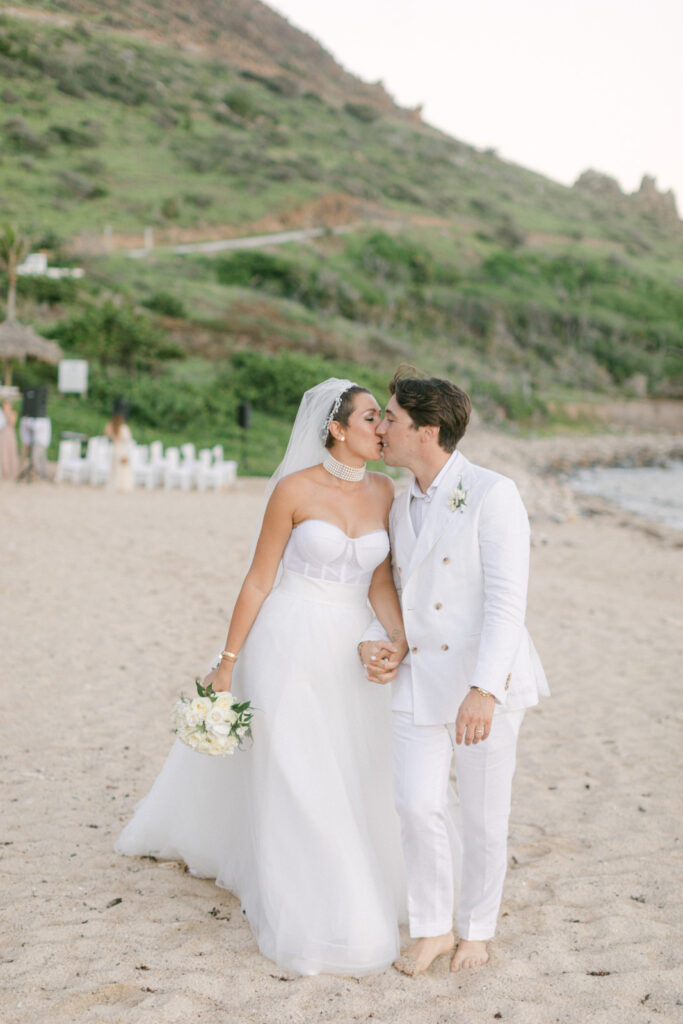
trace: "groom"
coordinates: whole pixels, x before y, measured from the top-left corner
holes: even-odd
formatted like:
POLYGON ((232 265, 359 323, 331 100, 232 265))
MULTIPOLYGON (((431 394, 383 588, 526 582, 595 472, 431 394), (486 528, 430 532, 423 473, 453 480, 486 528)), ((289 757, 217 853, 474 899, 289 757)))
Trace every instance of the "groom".
POLYGON ((447 803, 451 762, 454 756, 463 844, 457 922, 459 942, 452 959, 451 971, 483 964, 488 960, 487 943, 494 935, 507 863, 506 842, 517 738, 525 710, 548 692, 543 671, 524 624, 529 558, 529 524, 518 490, 510 478, 471 464, 456 448, 466 429, 472 407, 467 394, 447 380, 396 376, 390 386, 391 397, 378 430, 386 465, 407 467, 414 476, 410 487, 395 499, 390 517, 393 568, 405 625, 406 645, 391 644, 376 620, 366 632, 358 651, 372 681, 384 683, 394 680, 393 698, 395 799, 400 818, 407 875, 408 910, 412 947, 393 965, 408 975, 425 971, 436 957, 454 949, 453 915, 454 905, 453 860, 447 803))

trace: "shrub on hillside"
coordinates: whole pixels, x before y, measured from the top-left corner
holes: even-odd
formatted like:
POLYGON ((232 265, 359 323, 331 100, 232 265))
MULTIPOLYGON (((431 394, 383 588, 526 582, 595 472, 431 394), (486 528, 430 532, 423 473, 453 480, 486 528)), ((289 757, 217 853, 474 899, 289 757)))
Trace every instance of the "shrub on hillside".
POLYGON ((195 192, 191 193, 186 193, 183 197, 184 202, 188 205, 193 206, 198 209, 204 209, 209 207, 214 203, 214 199, 212 195, 205 193, 200 193, 195 192))
POLYGON ((247 70, 239 72, 244 79, 254 81, 264 86, 270 91, 274 93, 289 97, 296 96, 299 91, 298 83, 295 79, 280 74, 272 76, 267 76, 247 70))
POLYGON ((297 266, 284 258, 260 251, 255 250, 235 253, 216 261, 216 276, 221 284, 245 287, 261 287, 268 286, 271 291, 287 297, 295 296, 307 284, 307 275, 297 266))
POLYGON ((347 252, 361 268, 376 277, 396 282, 426 284, 434 278, 434 261, 429 251, 411 240, 391 235, 378 231, 363 239, 360 244, 354 240, 347 248, 347 252))
POLYGON ((17 152, 39 154, 46 153, 49 148, 49 141, 42 135, 35 131, 33 127, 21 117, 14 117, 7 120, 3 125, 4 133, 9 145, 17 152))
POLYGON ((240 401, 251 401, 258 409, 277 415, 293 416, 297 411, 303 392, 326 378, 337 374, 324 359, 293 352, 283 352, 276 356, 250 351, 240 351, 231 356, 231 388, 240 401))
POLYGON ((145 307, 163 315, 178 318, 186 317, 186 310, 182 301, 170 293, 162 291, 153 294, 141 302, 145 307))
POLYGON ((51 125, 48 131, 49 136, 55 141, 71 147, 89 148, 98 146, 102 140, 104 134, 102 125, 98 122, 93 120, 82 120, 79 127, 67 125, 51 125))
POLYGON ((160 210, 162 217, 167 220, 177 219, 180 215, 181 210, 179 201, 174 197, 167 197, 161 202, 160 210))
POLYGON ((115 306, 110 300, 101 306, 92 308, 59 323, 52 331, 52 336, 59 340, 70 353, 86 358, 96 360, 104 367, 121 366, 131 373, 153 369, 160 361, 183 357, 184 353, 180 346, 170 341, 154 322, 146 316, 138 313, 130 306, 115 306))
POLYGON ((234 90, 224 95, 224 103, 228 108, 240 117, 246 120, 251 120, 257 116, 259 112, 258 108, 254 103, 248 93, 242 90, 234 90))
POLYGON ((380 115, 378 110, 371 105, 362 103, 347 102, 344 106, 344 111, 359 121, 366 123, 371 123, 377 120, 380 115))
POLYGON ((107 195, 107 189, 93 181, 85 175, 71 170, 64 170, 57 173, 59 193, 63 196, 78 199, 96 199, 107 195))
POLYGON ((164 431, 183 433, 191 425, 195 428, 205 423, 214 437, 219 428, 218 424, 225 421, 228 415, 234 419, 234 404, 229 396, 213 387, 209 388, 186 382, 182 383, 163 377, 140 376, 134 379, 119 373, 106 375, 96 370, 91 375, 89 386, 89 400, 99 405, 103 412, 109 411, 119 395, 124 395, 130 404, 130 416, 134 423, 164 431))
POLYGON ((97 176, 106 172, 107 168, 105 162, 96 157, 89 156, 81 161, 77 168, 79 172, 89 176, 97 176))
POLYGON ((51 305, 61 303, 73 303, 76 299, 78 291, 78 282, 71 278, 59 278, 55 279, 42 276, 20 276, 18 280, 17 292, 20 297, 51 305))

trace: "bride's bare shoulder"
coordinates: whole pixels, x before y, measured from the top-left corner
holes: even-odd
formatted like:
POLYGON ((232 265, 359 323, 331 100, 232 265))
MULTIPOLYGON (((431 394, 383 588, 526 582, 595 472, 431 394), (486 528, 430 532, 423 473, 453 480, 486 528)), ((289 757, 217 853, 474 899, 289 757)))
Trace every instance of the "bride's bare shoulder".
POLYGON ((286 476, 278 482, 274 490, 273 494, 279 497, 284 498, 291 496, 300 496, 303 488, 313 485, 320 480, 319 467, 313 466, 290 474, 286 476))

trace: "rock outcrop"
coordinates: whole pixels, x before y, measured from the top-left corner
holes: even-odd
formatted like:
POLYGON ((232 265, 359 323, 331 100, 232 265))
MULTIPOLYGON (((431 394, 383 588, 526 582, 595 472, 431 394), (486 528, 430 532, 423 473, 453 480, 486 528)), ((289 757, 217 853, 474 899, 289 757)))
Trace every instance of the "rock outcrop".
POLYGON ((664 192, 659 191, 656 186, 656 178, 644 174, 638 191, 632 194, 631 199, 638 204, 643 213, 656 222, 664 226, 669 227, 680 223, 675 196, 672 190, 664 192))

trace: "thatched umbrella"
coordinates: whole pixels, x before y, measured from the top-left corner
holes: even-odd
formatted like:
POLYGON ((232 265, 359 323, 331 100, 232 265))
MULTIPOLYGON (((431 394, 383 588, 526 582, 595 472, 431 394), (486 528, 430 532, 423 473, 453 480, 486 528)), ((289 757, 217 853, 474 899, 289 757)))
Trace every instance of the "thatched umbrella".
POLYGON ((54 364, 58 363, 62 356, 62 352, 58 344, 39 335, 29 326, 24 325, 13 319, 7 319, 0 324, 0 359, 4 359, 5 367, 5 385, 11 385, 11 370, 10 359, 16 359, 23 362, 27 356, 32 356, 40 360, 54 364))

